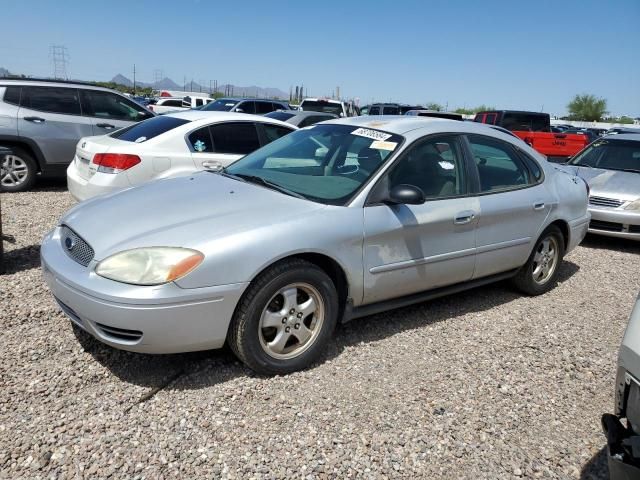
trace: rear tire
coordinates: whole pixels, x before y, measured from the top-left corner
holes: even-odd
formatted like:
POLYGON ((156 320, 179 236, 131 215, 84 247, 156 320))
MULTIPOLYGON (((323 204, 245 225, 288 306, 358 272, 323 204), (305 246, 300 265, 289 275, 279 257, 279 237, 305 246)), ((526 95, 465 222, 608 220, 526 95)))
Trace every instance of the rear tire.
POLYGON ((535 296, 545 293, 554 287, 557 282, 557 278, 560 266, 563 260, 565 249, 564 238, 559 228, 554 225, 550 225, 544 231, 536 242, 535 246, 526 264, 521 268, 513 279, 513 283, 519 290, 528 295, 535 296))
POLYGON ((0 173, 0 191, 13 192, 18 192, 30 189, 36 181, 37 165, 32 156, 23 149, 18 147, 11 147, 13 154, 5 156, 2 165, 0 173))
POLYGON ((338 296, 333 282, 324 271, 312 263, 299 259, 289 259, 275 265, 261 274, 251 283, 238 305, 229 329, 227 340, 231 349, 240 360, 257 373, 271 375, 283 375, 306 368, 320 356, 334 331, 338 314, 338 296))

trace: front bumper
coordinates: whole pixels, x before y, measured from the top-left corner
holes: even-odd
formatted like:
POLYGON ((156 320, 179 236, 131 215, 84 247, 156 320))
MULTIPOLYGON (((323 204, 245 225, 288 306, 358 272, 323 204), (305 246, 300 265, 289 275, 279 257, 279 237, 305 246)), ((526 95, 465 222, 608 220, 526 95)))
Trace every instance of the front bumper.
POLYGON ((83 201, 99 195, 103 195, 127 188, 132 187, 125 174, 110 174, 97 172, 88 179, 83 178, 80 174, 76 165, 77 160, 74 160, 67 169, 67 179, 68 189, 72 196, 78 201, 83 201))
POLYGON ((630 239, 640 241, 640 212, 623 210, 611 208, 598 208, 590 205, 589 208, 592 218, 589 228, 589 232, 595 234, 613 237, 630 239))
POLYGON ((225 342, 228 327, 238 302, 248 283, 242 283, 190 289, 184 289, 173 283, 156 286, 137 286, 124 284, 103 278, 95 274, 95 259, 86 268, 77 263, 66 254, 60 242, 59 227, 45 237, 41 249, 42 270, 45 280, 57 302, 71 320, 98 340, 115 348, 144 353, 173 353, 220 348, 225 342))

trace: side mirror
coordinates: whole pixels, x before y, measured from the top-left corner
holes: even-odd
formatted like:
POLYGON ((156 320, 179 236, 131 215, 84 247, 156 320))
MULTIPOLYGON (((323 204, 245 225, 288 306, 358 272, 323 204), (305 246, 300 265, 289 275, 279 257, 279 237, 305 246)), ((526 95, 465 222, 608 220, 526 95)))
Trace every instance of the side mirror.
POLYGON ((213 160, 209 160, 202 162, 202 164, 203 168, 209 171, 215 172, 219 172, 223 170, 224 166, 220 162, 213 160))
POLYGON ((405 184, 401 184, 392 188, 385 203, 394 204, 419 205, 425 203, 425 197, 424 193, 420 188, 413 185, 405 184))

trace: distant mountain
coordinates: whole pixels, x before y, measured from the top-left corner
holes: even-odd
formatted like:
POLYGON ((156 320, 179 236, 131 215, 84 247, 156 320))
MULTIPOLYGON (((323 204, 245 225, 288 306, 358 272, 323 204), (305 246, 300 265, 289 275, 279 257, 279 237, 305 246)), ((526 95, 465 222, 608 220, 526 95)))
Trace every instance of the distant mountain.
MULTIPOLYGON (((266 88, 255 86, 237 86, 228 84, 218 85, 218 91, 223 93, 228 92, 228 95, 267 98, 277 97, 287 99, 289 94, 277 88, 270 87, 266 88)), ((150 83, 136 81, 136 85, 142 87, 150 87, 157 90, 183 90, 195 92, 200 91, 204 93, 211 93, 208 85, 201 85, 196 82, 187 82, 183 87, 170 79, 165 77, 161 81, 150 83)), ((133 81, 121 74, 117 74, 110 81, 129 87, 133 87, 133 81)))

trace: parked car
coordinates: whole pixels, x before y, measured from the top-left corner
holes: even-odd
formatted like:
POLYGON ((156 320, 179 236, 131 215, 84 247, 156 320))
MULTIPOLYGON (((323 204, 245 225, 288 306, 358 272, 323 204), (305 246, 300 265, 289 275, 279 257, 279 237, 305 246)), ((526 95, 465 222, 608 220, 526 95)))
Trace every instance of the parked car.
POLYGON ((151 180, 189 174, 202 169, 227 165, 262 146, 295 130, 294 126, 275 120, 257 116, 224 112, 204 112, 197 109, 160 116, 104 136, 82 138, 79 142, 74 159, 67 169, 68 188, 74 198, 81 201, 99 195, 140 184, 151 180))
POLYGON ((304 98, 299 106, 299 110, 304 111, 310 111, 335 114, 341 117, 347 117, 358 116, 360 113, 357 107, 353 102, 349 101, 348 102, 337 100, 321 98, 304 98))
POLYGON ((283 121, 301 128, 315 124, 319 122, 340 118, 334 114, 322 113, 310 111, 306 112, 302 111, 288 110, 279 110, 277 111, 266 114, 265 117, 283 121))
POLYGON ((289 109, 289 104, 283 101, 265 99, 225 98, 221 98, 200 108, 204 111, 220 111, 253 114, 257 114, 261 115, 282 109, 289 109))
POLYGON ((599 136, 586 129, 574 128, 572 129, 567 129, 562 133, 568 134, 572 134, 585 135, 587 138, 587 144, 592 142, 596 140, 599 136))
POLYGON ((2 187, 7 191, 21 191, 30 188, 36 180, 36 175, 62 175, 73 157, 75 146, 81 137, 103 134, 154 116, 150 111, 116 91, 84 83, 48 80, 18 79, 0 79, 0 146, 10 147, 13 151, 14 172, 18 175, 6 180, 2 187))
POLYGON ((424 107, 420 106, 414 106, 405 104, 395 103, 375 103, 370 106, 368 111, 368 115, 405 115, 407 112, 415 110, 424 110, 424 107))
POLYGON ((550 117, 547 113, 503 110, 477 112, 473 121, 482 123, 501 126, 513 132, 536 150, 546 156, 551 161, 563 163, 590 143, 588 137, 582 134, 571 134, 564 132, 551 132, 550 117))
POLYGON ((390 118, 379 130, 368 116, 330 121, 293 132, 248 155, 222 170, 153 182, 87 202, 69 211, 43 240, 41 253, 44 277, 61 308, 77 326, 111 347, 154 354, 220 348, 227 342, 239 358, 258 373, 283 374, 309 366, 323 351, 337 323, 507 278, 528 295, 539 295, 554 287, 563 256, 581 242, 588 224, 586 183, 551 165, 532 149, 508 135, 479 124, 438 119, 390 118))
POLYGON ((192 108, 190 102, 184 102, 182 97, 160 97, 156 103, 148 106, 149 109, 159 115, 163 114, 170 113, 187 110, 192 108))
POLYGON ((419 109, 414 110, 410 110, 405 113, 405 115, 410 116, 417 116, 437 118, 443 118, 453 120, 464 121, 462 114, 451 112, 445 112, 433 110, 419 109))
POLYGON ((613 480, 628 480, 640 478, 640 327, 640 294, 634 307, 619 350, 615 394, 614 414, 605 414, 602 418, 602 426, 607 439, 609 478, 613 480), (626 425, 622 423, 621 419, 626 419, 626 425))
POLYGON ((606 135, 618 134, 622 133, 627 134, 640 134, 640 128, 620 127, 613 127, 606 131, 606 135))
POLYGON ((368 115, 368 112, 371 105, 367 104, 359 108, 360 114, 361 115, 368 115))
POLYGON ((607 136, 597 140, 575 156, 568 164, 571 168, 571 172, 585 179, 590 186, 589 207, 591 218, 589 232, 602 235, 640 240, 640 136, 632 134, 619 134, 612 136, 607 136))

